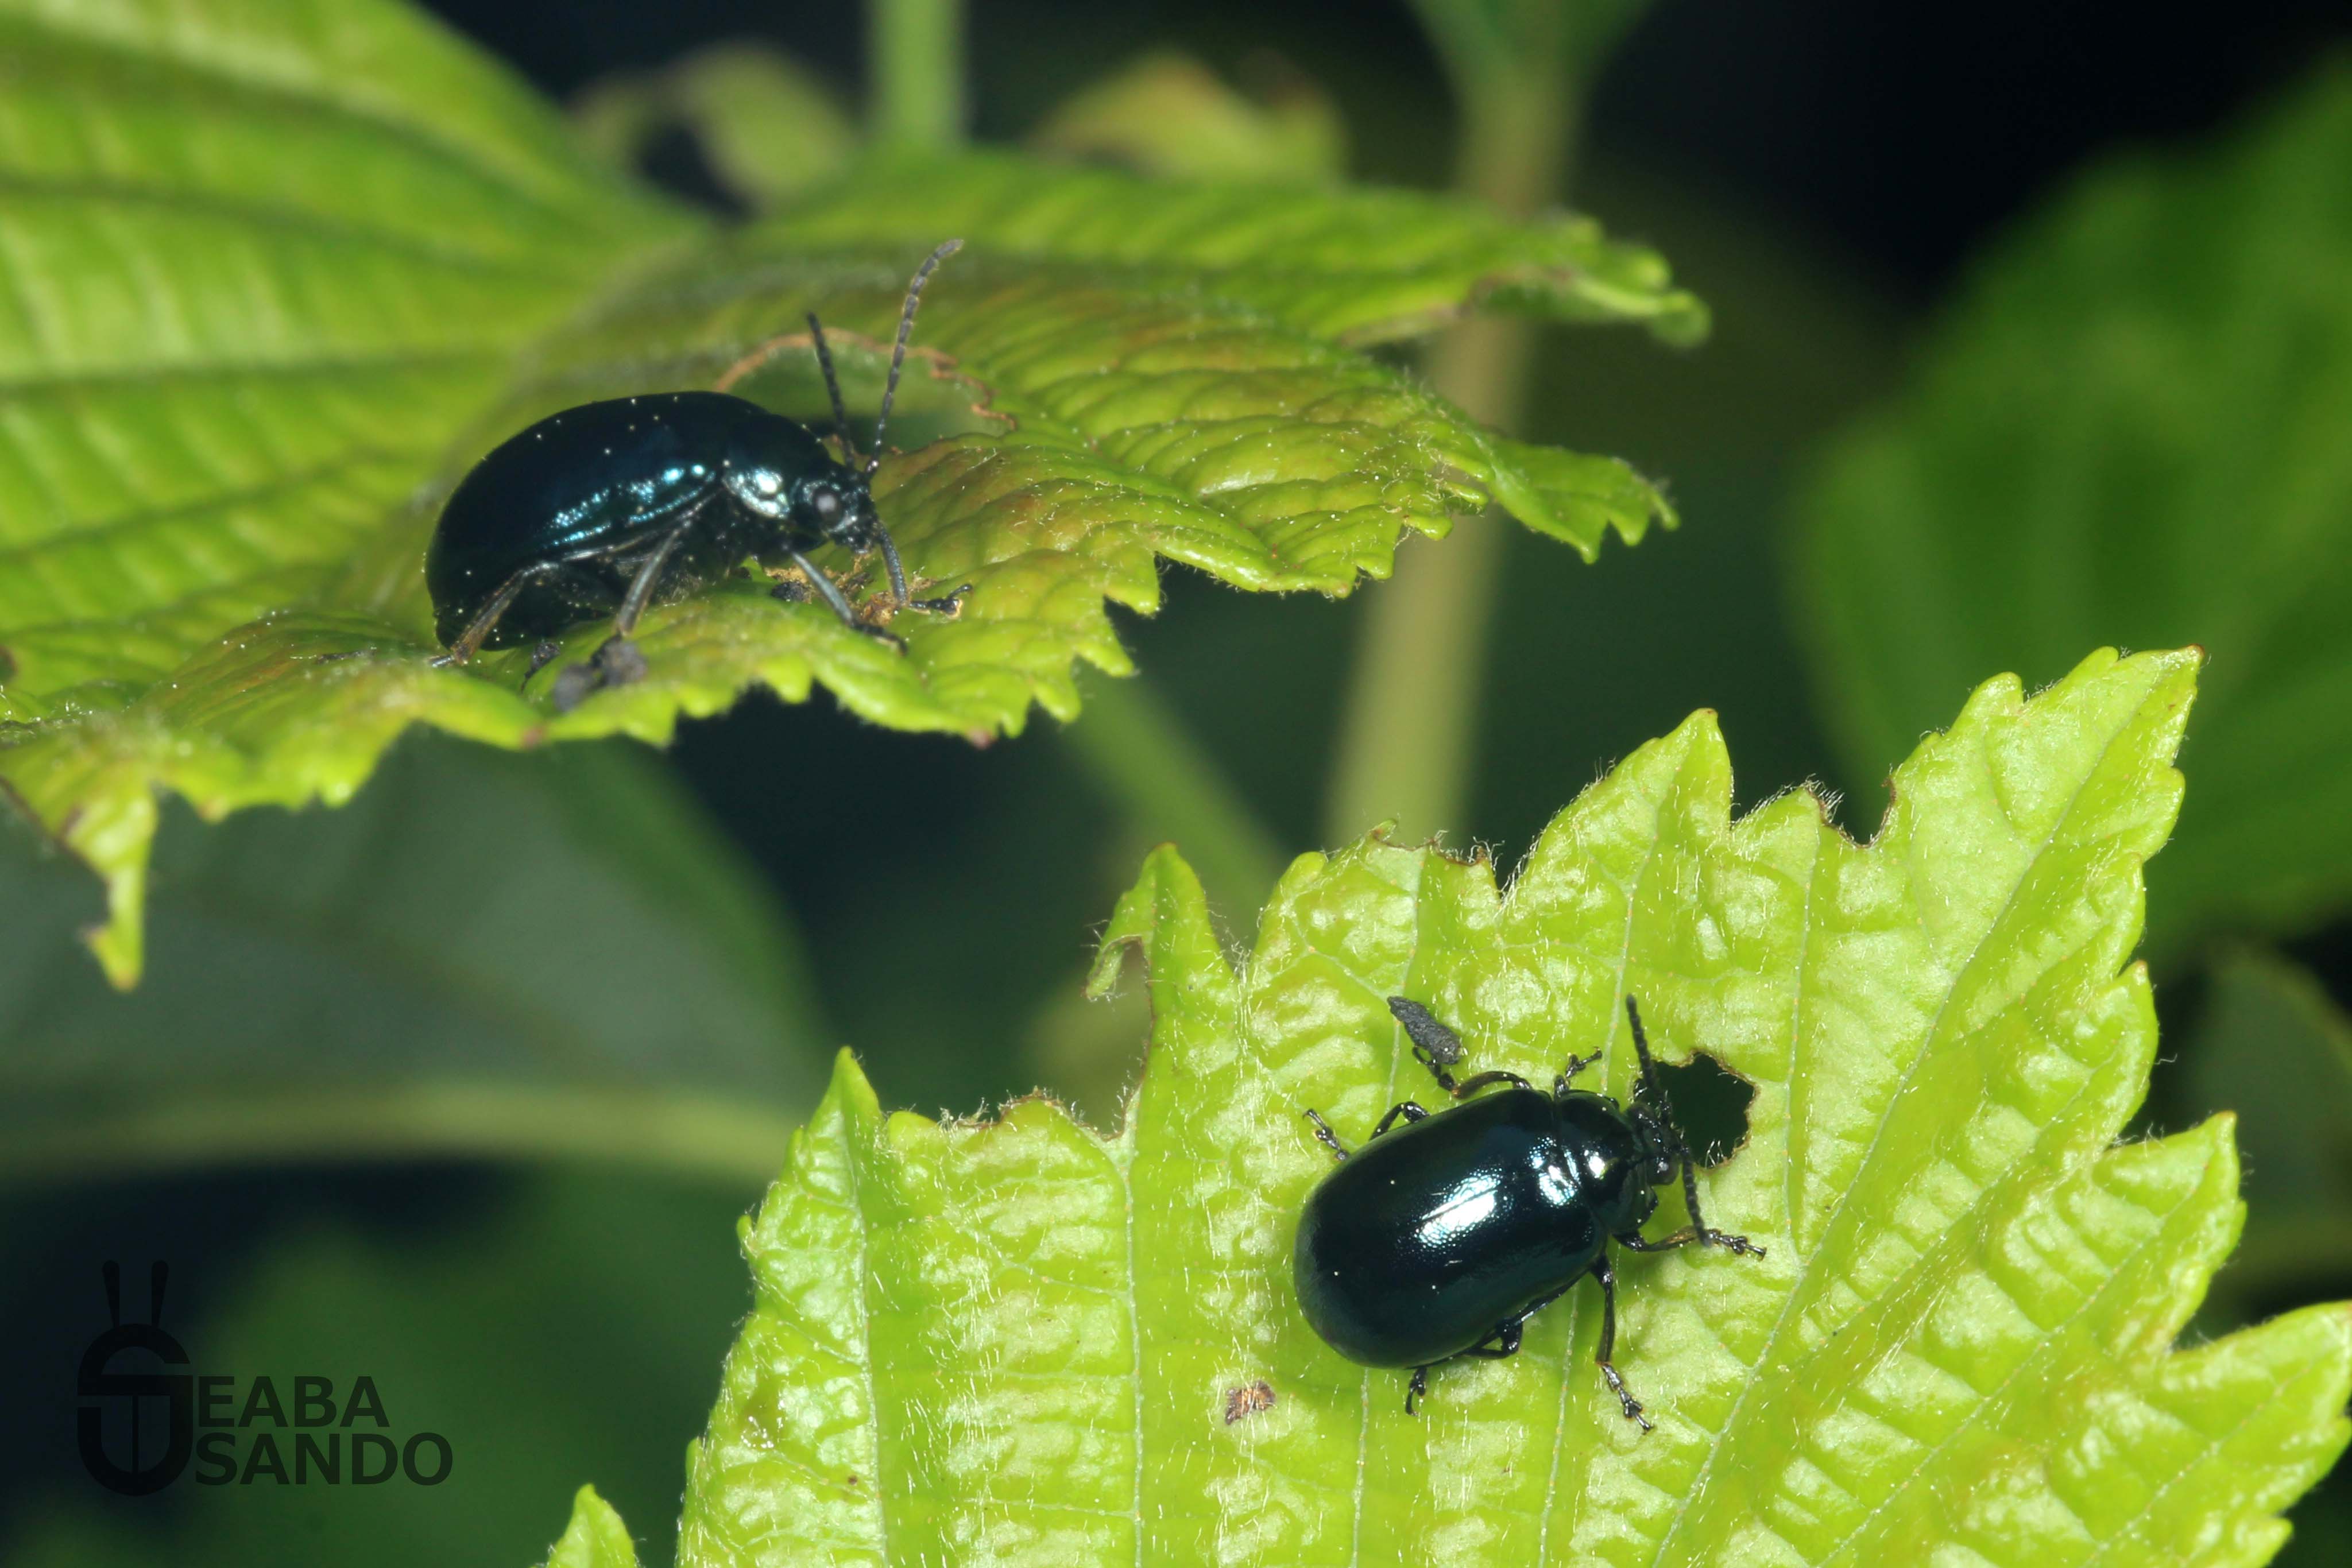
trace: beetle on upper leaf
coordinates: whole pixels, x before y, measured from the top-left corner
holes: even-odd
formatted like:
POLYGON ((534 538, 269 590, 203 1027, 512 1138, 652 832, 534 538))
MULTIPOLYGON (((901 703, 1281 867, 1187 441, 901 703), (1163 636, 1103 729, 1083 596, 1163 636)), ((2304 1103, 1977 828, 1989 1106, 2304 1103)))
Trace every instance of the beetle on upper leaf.
MULTIPOLYGON (((448 498, 427 551, 425 570, 446 664, 463 664, 480 649, 541 640, 532 674, 554 655, 553 633, 611 614, 614 631, 588 663, 564 671, 553 694, 556 707, 568 709, 597 687, 638 679, 646 664, 629 639, 646 608, 692 595, 751 558, 795 568, 845 624, 904 649, 894 633, 862 622, 837 583, 808 559, 808 552, 829 542, 860 555, 879 549, 891 584, 890 608, 954 614, 968 586, 940 599, 912 599, 895 543, 875 510, 871 488, 921 291, 931 272, 962 243, 950 239, 921 264, 905 296, 872 450, 861 465, 849 439, 845 409, 818 318, 807 317, 846 464, 801 423, 721 391, 670 392, 595 402, 560 411, 512 436, 478 462, 448 498)), ((798 584, 783 584, 777 597, 803 596, 798 584)))
POLYGON ((1293 1262, 1297 1298, 1311 1326, 1336 1352, 1362 1365, 1412 1369, 1406 1409, 1414 1410, 1433 1365, 1461 1354, 1500 1359, 1517 1354, 1526 1321, 1590 1272, 1601 1284, 1603 1310, 1596 1361, 1628 1419, 1651 1427, 1614 1365, 1615 1282, 1608 1244, 1650 1252, 1696 1243, 1759 1258, 1764 1250, 1742 1237, 1708 1228, 1701 1216, 1691 1153, 1675 1129, 1633 998, 1624 1001, 1643 1072, 1638 1097, 1629 1105, 1570 1085, 1598 1056, 1572 1057, 1548 1093, 1510 1071, 1488 1071, 1457 1082, 1450 1070, 1465 1056, 1457 1036, 1417 1002, 1393 996, 1388 1003, 1420 1060, 1456 1104, 1433 1114, 1410 1100, 1390 1108, 1362 1147, 1349 1152, 1314 1109, 1304 1113, 1339 1164, 1311 1191, 1298 1223, 1293 1262), (1639 1232, 1678 1168, 1692 1223, 1655 1241, 1639 1232))

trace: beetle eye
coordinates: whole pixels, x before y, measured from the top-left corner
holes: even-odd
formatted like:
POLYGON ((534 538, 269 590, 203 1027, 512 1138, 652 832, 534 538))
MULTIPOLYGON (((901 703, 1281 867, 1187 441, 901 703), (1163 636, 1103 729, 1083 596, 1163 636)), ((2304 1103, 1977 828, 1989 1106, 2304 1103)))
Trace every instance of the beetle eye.
POLYGON ((840 499, 835 493, 828 489, 818 489, 811 497, 811 505, 820 520, 828 523, 838 517, 841 508, 840 499))

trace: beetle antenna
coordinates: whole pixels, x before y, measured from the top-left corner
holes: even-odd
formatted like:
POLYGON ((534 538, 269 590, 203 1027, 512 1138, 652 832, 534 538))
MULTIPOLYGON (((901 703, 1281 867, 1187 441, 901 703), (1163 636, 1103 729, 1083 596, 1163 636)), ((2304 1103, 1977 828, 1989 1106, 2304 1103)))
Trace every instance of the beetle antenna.
POLYGON ((863 471, 868 477, 878 468, 883 449, 883 436, 893 404, 922 289, 938 265, 961 248, 963 242, 959 237, 943 243, 922 263, 913 277, 906 295, 887 380, 871 454, 863 471))
POLYGON ((1733 1250, 1762 1254, 1742 1237, 1731 1237, 1710 1228, 1705 1222, 1699 1204, 1696 1176, 1697 1163, 1674 1119, 1670 1100, 1648 1045, 1635 1000, 1629 993, 1624 1001, 1643 1072, 1642 1093, 1654 1102, 1667 1153, 1677 1166, 1696 1239, 1704 1244, 1727 1246, 1733 1250))
POLYGON ((1629 994, 1624 1000, 1642 1072, 1638 1093, 1654 1103, 1669 1152, 1681 1164, 1687 1197, 1696 1201, 1690 1172, 1693 1162, 1673 1117, 1671 1103, 1647 1040, 1635 999, 1629 994))
POLYGON ((856 468, 859 460, 850 432, 845 406, 822 324, 814 311, 806 312, 815 352, 834 412, 836 434, 849 465, 856 468))
POLYGON ((1642 1071, 1641 1091, 1656 1098, 1662 1111, 1667 1109, 1663 1085, 1659 1079, 1635 999, 1630 993, 1625 998, 1625 1007, 1642 1071))

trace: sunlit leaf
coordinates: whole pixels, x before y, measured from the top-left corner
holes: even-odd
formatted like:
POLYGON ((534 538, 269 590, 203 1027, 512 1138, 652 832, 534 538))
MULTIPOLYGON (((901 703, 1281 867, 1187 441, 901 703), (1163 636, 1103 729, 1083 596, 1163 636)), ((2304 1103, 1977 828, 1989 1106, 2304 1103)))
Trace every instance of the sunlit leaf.
POLYGON ((2114 1142, 2144 1091, 2157 1040, 2145 970, 2126 965, 2141 923, 2140 867, 2172 826, 2195 656, 2099 654, 2031 703, 2011 677, 1990 682, 1895 774, 1895 804, 1871 846, 1843 839, 1803 791, 1732 821, 1730 767, 1709 716, 1637 752, 1555 821, 1506 890, 1488 863, 1371 840, 1292 865, 1236 971, 1180 857, 1158 851, 1107 929, 1098 987, 1136 950, 1150 977, 1153 1055, 1118 1134, 1100 1136, 1039 1099, 978 1124, 885 1114, 849 1057, 743 1239, 758 1294, 691 1468, 680 1563, 2260 1563, 2286 1533, 2276 1516, 2345 1447, 2352 1307, 2316 1307, 2194 1350, 2171 1345, 2238 1231, 2237 1164, 2227 1119, 2152 1143, 2114 1142), (1659 1422, 1647 1435, 1626 1424, 1592 1366, 1599 1304, 1589 1284, 1536 1319, 1517 1358, 1441 1367, 1419 1416, 1403 1410, 1403 1375, 1354 1368, 1321 1345, 1300 1318, 1289 1280, 1291 1225, 1328 1162, 1298 1114, 1315 1106, 1359 1139, 1393 1100, 1433 1092, 1399 1040, 1383 998, 1409 994, 1461 1026, 1475 1063, 1548 1080, 1570 1051, 1605 1051, 1602 1079, 1622 1096, 1633 1077, 1621 1001, 1632 993, 1669 1059, 1703 1051, 1756 1087, 1745 1145, 1699 1179, 1709 1218, 1767 1244, 1763 1261, 1714 1252, 1622 1258, 1620 1364, 1659 1422))
POLYGON ((1575 319, 1637 319, 1680 339, 1705 322, 1657 259, 1570 217, 1515 225, 1478 207, 1403 193, 1160 183, 999 155, 867 162, 761 227, 721 235, 658 204, 575 149, 557 119, 460 47, 382 0, 254 9, 225 0, 69 12, 0 0, 0 26, 26 68, 0 86, 0 255, 14 307, 0 331, 0 783, 107 882, 111 919, 93 943, 118 984, 137 977, 144 861, 163 789, 215 817, 251 805, 345 800, 403 728, 420 722, 506 747, 620 733, 657 741, 759 683, 796 702, 821 682, 855 713, 890 727, 983 735, 1076 712, 1076 663, 1128 670, 1106 606, 1154 609, 1163 559, 1244 588, 1339 593, 1388 571, 1399 537, 1494 503, 1588 554, 1669 514, 1660 495, 1622 464, 1503 440, 1353 344, 1423 329, 1484 301, 1575 319), (882 354, 912 262, 950 234, 970 241, 929 297, 913 390, 876 493, 919 575, 975 589, 954 622, 905 617, 906 656, 745 580, 652 615, 645 631, 655 677, 559 716, 512 654, 436 671, 418 562, 445 487, 477 455, 533 417, 595 395, 709 384, 740 364, 744 392, 803 415, 824 409, 799 329, 811 308, 833 323, 854 402, 877 403, 882 354))
POLYGON ((547 1560, 546 1568, 638 1568, 634 1541, 615 1511, 590 1487, 583 1487, 575 1498, 572 1516, 547 1560))
POLYGON ((2015 668, 2033 681, 2055 677, 2084 645, 2207 646, 2214 668, 2190 758, 2200 784, 2158 877, 2151 938, 2160 949, 2223 922, 2305 925, 2352 896, 2352 70, 2338 63, 2292 101, 2217 150, 2190 156, 2137 156, 2090 175, 1998 252, 1937 332, 1908 398, 1843 443, 1804 503, 1799 590, 1827 705, 1855 779, 1873 778, 1984 668, 2015 668))

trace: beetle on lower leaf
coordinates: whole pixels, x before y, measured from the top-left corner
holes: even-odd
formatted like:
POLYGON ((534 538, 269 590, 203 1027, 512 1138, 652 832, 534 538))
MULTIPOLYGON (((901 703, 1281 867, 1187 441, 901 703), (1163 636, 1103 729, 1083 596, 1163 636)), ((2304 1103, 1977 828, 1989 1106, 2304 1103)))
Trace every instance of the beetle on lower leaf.
POLYGON ((911 598, 895 542, 875 510, 871 488, 921 291, 931 272, 962 243, 947 241, 915 273, 904 301, 871 453, 860 464, 820 321, 807 317, 846 462, 837 461, 804 425, 723 391, 670 392, 590 402, 554 413, 509 438, 479 461, 448 497, 428 549, 425 567, 445 664, 462 664, 481 649, 540 642, 530 674, 555 656, 554 633, 610 614, 614 632, 588 662, 559 676, 553 703, 565 710, 599 687, 641 678, 646 664, 629 639, 646 608, 699 592, 752 557, 772 567, 796 567, 805 582, 780 585, 778 598, 820 596, 845 625, 905 649, 892 632, 862 621, 837 582, 810 560, 808 551, 835 543, 860 556, 879 549, 890 581, 889 609, 955 614, 968 585, 938 599, 911 598))
POLYGON ((1643 1071, 1637 1096, 1629 1105, 1570 1085, 1601 1057, 1572 1057, 1548 1093, 1513 1072, 1488 1071, 1458 1082, 1450 1070, 1465 1056, 1458 1037, 1418 1003, 1399 996, 1388 999, 1418 1059, 1457 1104, 1433 1114, 1409 1099, 1389 1109, 1362 1147, 1349 1152, 1314 1109, 1304 1113, 1339 1164, 1310 1193, 1298 1224, 1293 1260, 1297 1292, 1310 1326, 1340 1354, 1363 1365, 1412 1370, 1405 1407, 1415 1410, 1432 1366, 1462 1354, 1498 1359, 1517 1354, 1527 1321, 1590 1272, 1603 1294, 1597 1364, 1629 1420, 1651 1427, 1614 1365, 1615 1282, 1608 1245, 1651 1252, 1697 1243, 1761 1259, 1764 1250, 1744 1238, 1708 1228, 1701 1217, 1692 1154, 1676 1131, 1633 998, 1624 1003, 1643 1071), (1655 1241, 1639 1234, 1656 1208, 1656 1189, 1679 1171, 1692 1223, 1655 1241))

